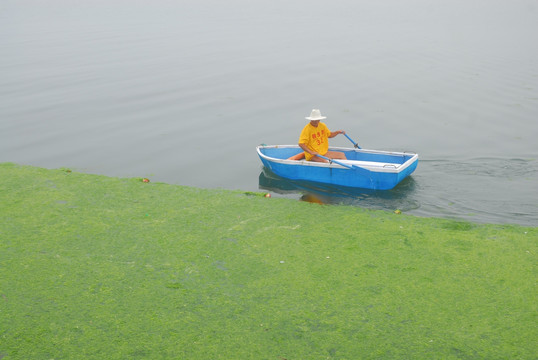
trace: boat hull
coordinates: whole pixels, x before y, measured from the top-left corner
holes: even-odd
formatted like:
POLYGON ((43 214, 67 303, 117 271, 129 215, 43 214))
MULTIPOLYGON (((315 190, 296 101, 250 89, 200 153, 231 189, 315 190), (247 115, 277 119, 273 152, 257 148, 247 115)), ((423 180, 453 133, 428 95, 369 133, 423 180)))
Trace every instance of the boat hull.
POLYGON ((257 151, 263 165, 277 175, 287 179, 307 181, 350 187, 378 190, 389 190, 393 188, 415 170, 418 164, 418 155, 414 153, 391 152, 361 149, 339 148, 330 148, 331 151, 339 151, 345 153, 347 160, 330 163, 321 163, 303 160, 288 160, 288 158, 303 151, 297 145, 274 145, 272 146, 258 146, 257 151))

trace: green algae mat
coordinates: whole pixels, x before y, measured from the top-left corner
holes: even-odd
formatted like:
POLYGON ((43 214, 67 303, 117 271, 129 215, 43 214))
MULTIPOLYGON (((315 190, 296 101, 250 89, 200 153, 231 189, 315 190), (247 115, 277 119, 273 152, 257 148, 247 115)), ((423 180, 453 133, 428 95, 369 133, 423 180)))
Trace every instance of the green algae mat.
POLYGON ((49 170, 0 163, 0 359, 477 359, 537 359, 537 228, 475 224, 449 220, 421 218, 344 206, 326 206, 235 191, 207 190, 150 182, 75 173, 66 169, 49 170))

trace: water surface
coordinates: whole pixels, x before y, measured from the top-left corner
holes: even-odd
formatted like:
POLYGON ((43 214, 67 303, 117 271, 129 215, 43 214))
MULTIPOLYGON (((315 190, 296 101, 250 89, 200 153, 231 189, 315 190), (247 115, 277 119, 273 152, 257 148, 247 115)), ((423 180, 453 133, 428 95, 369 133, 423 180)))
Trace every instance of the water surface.
MULTIPOLYGON (((124 177, 144 176, 156 181, 209 188, 253 190, 264 189, 262 169, 254 149, 257 144, 295 144, 311 108, 320 108, 330 129, 344 129, 364 148, 418 152, 421 160, 411 179, 387 194, 343 194, 339 191, 322 194, 325 201, 392 210, 399 208, 411 214, 457 218, 480 222, 517 223, 536 226, 538 222, 538 121, 538 4, 533 0, 499 1, 330 1, 297 0, 264 2, 242 0, 224 1, 131 1, 3 0, 0 5, 0 160, 51 168, 68 167, 78 171, 124 177)), ((296 190, 279 191, 275 194, 299 199, 319 196, 317 191, 299 186, 296 190)), ((342 135, 331 142, 337 146, 351 145, 342 135)))

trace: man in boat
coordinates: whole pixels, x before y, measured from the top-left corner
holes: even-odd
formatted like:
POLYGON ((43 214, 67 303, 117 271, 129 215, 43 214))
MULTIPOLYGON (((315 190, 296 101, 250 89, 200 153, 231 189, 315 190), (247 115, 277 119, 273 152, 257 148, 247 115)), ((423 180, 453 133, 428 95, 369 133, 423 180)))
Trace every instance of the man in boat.
POLYGON ((331 132, 325 124, 320 121, 327 118, 323 116, 322 117, 319 109, 313 109, 309 117, 304 118, 310 121, 303 129, 300 136, 298 145, 302 148, 304 152, 297 155, 297 157, 304 158, 309 161, 324 162, 328 161, 316 155, 322 155, 331 159, 346 159, 345 153, 333 151, 328 151, 328 139, 336 136, 340 134, 345 134, 345 132, 341 130, 331 132))

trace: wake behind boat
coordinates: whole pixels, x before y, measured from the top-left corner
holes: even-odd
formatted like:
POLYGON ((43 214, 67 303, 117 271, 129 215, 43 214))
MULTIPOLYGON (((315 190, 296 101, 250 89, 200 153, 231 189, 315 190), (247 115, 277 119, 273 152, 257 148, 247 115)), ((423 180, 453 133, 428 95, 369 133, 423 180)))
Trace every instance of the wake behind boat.
POLYGON ((261 145, 256 148, 263 165, 279 176, 293 180, 301 180, 349 187, 379 190, 389 190, 393 188, 415 170, 418 164, 418 154, 406 152, 393 152, 355 148, 330 147, 329 150, 343 152, 348 160, 334 160, 328 163, 290 159, 304 151, 298 145, 261 145))

